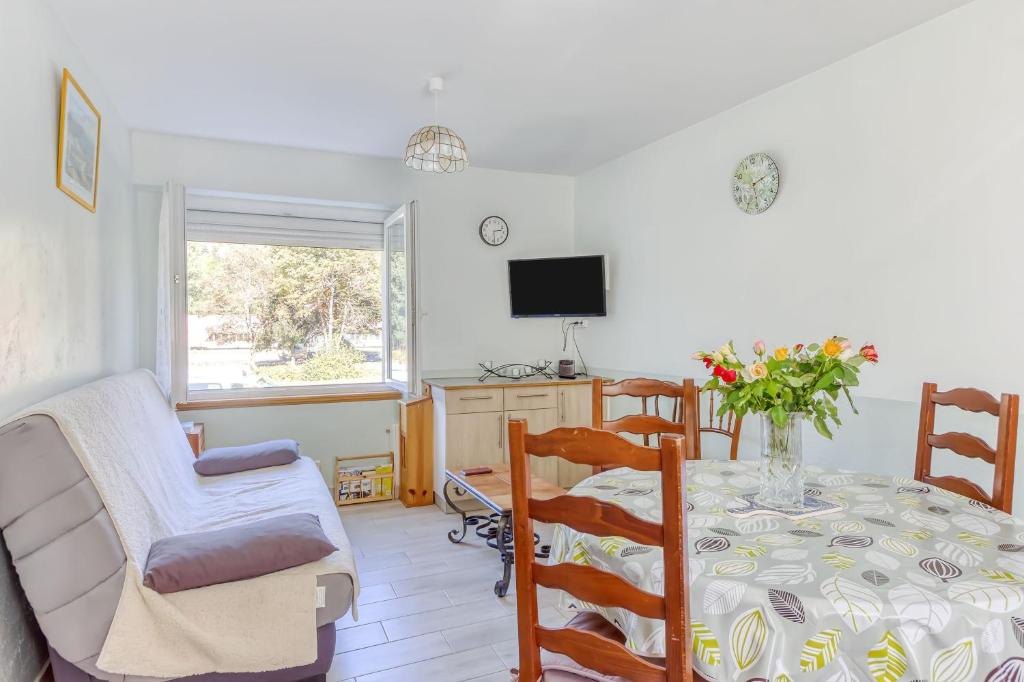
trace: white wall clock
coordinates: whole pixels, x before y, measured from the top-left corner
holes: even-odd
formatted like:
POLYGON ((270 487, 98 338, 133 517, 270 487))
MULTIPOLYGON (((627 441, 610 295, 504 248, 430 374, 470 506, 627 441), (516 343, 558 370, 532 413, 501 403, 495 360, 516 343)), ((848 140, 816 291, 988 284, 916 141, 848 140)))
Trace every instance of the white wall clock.
POLYGON ((773 204, 779 192, 780 176, 778 166, 767 153, 755 153, 746 157, 737 165, 733 177, 732 188, 734 201, 738 207, 746 213, 752 215, 764 212, 773 204))
POLYGON ((479 234, 482 240, 487 244, 491 246, 499 246, 505 242, 509 235, 509 228, 507 222, 502 218, 498 216, 489 216, 482 221, 479 228, 479 234))

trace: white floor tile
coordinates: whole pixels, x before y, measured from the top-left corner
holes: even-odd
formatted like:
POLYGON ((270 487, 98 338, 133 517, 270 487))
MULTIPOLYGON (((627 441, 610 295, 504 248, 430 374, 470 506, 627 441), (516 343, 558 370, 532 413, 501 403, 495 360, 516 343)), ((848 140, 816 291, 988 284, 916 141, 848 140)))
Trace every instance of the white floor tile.
POLYGON ((383 628, 379 622, 376 622, 344 629, 338 630, 335 652, 337 654, 364 648, 389 642, 383 628))
POLYGON ((447 643, 439 632, 434 632, 425 635, 342 653, 335 656, 332 671, 336 675, 335 679, 356 678, 376 672, 432 658, 450 653, 447 643))
POLYGON ((462 682, 504 670, 504 664, 489 646, 470 650, 427 660, 410 665, 394 668, 374 674, 358 677, 357 682, 462 682))
POLYGON ((477 623, 506 616, 508 611, 492 599, 469 603, 464 605, 454 606, 383 621, 382 625, 390 641, 473 623, 477 623))

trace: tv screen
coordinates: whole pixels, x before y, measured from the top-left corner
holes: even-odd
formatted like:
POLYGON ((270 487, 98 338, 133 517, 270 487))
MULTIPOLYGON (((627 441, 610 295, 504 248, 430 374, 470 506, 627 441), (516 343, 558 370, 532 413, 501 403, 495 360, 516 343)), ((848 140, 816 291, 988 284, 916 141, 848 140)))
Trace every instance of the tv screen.
POLYGON ((589 256, 520 260, 508 261, 511 315, 515 318, 532 317, 585 317, 606 315, 604 256, 589 256))

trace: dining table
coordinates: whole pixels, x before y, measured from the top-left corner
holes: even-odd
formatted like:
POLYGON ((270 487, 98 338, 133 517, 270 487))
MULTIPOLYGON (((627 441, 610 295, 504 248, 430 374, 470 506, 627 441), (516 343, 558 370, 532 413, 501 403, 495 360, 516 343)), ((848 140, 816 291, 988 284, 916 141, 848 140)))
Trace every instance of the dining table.
MULTIPOLYGON (((806 467, 805 494, 838 504, 840 508, 824 515, 797 519, 769 515, 739 516, 737 496, 758 490, 759 478, 757 461, 695 461, 685 462, 686 557, 692 651, 695 669, 709 681, 782 682, 797 680, 840 682, 864 681, 997 682, 1024 681, 1024 521, 982 503, 906 477, 806 467)), ((573 563, 607 570, 650 593, 664 594, 663 550, 621 537, 595 537, 558 524, 554 529, 549 563, 573 563)), ((594 497, 620 506, 636 516, 655 522, 661 521, 660 473, 620 468, 593 475, 573 487, 569 494, 594 497)), ((664 621, 640 617, 627 610, 586 603, 562 592, 562 607, 599 613, 623 632, 628 649, 643 656, 664 657, 664 621)))

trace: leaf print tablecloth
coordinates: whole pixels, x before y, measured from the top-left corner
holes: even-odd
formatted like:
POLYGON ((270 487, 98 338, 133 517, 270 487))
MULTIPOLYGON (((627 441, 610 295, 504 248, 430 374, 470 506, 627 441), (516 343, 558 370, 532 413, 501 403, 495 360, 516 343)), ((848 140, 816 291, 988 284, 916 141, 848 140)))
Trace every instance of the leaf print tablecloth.
MULTIPOLYGON (((905 478, 807 468, 807 493, 845 505, 842 511, 796 522, 766 516, 738 519, 725 513, 737 496, 758 486, 756 462, 687 462, 688 547, 692 641, 696 667, 707 679, 746 681, 824 680, 830 682, 924 680, 935 682, 1024 682, 1024 522, 964 497, 905 478)), ((611 570, 647 591, 662 594, 664 578, 662 548, 639 545, 622 537, 599 538, 557 526, 549 563, 570 562, 611 570)), ((584 480, 570 492, 615 502, 641 518, 660 522, 660 475, 619 468, 584 480)), ((643 655, 664 656, 664 622, 642 618, 622 609, 599 607, 563 595, 563 606, 599 612, 625 632, 629 648, 643 655)))

